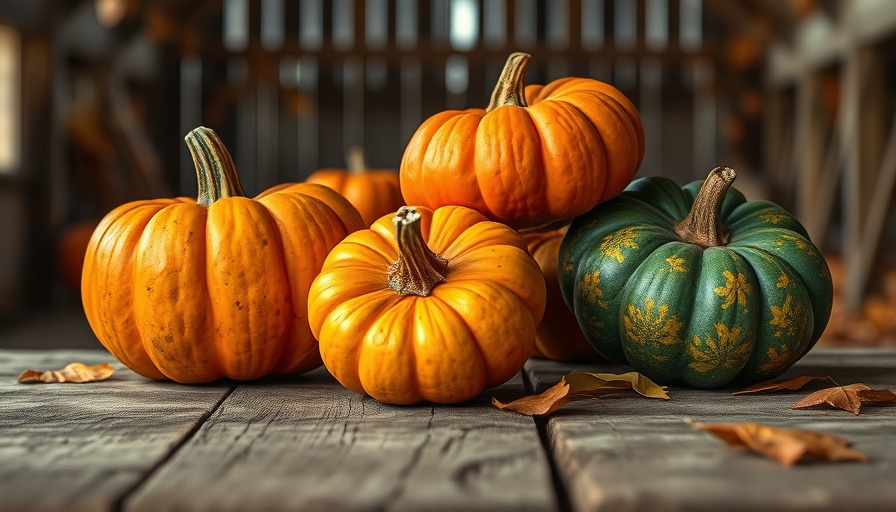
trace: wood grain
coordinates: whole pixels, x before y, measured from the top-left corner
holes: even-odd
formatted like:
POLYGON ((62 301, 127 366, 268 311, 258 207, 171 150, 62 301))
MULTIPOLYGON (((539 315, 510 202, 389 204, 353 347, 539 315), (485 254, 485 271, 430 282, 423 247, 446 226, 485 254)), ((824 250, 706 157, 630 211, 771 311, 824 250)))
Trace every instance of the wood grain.
POLYGON ((39 351, 1 350, 0 355, 0 510, 59 510, 74 511, 114 510, 123 496, 136 486, 197 428, 231 389, 230 385, 187 386, 149 381, 126 369, 107 352, 94 350, 39 351), (71 362, 90 364, 108 362, 117 369, 109 381, 81 384, 17 384, 16 377, 26 369, 48 370, 60 368, 71 362))
MULTIPOLYGON (((703 391, 671 388, 669 402, 631 398, 606 400, 605 408, 598 404, 572 405, 557 412, 546 421, 547 437, 559 474, 574 510, 651 511, 676 510, 766 510, 861 511, 896 510, 896 428, 896 407, 866 407, 858 418, 845 411, 823 409, 791 410, 790 406, 817 387, 798 392, 766 395, 731 396, 731 390, 703 391), (868 454, 871 462, 801 465, 787 469, 757 456, 731 449, 707 433, 694 430, 683 421, 687 418, 701 422, 757 422, 829 433, 853 440, 855 448, 868 454)), ((832 375, 841 385, 861 381, 873 387, 896 388, 896 352, 867 350, 832 351, 815 349, 781 378, 803 375, 832 375)), ((619 372, 627 368, 610 365, 568 365, 530 360, 526 371, 539 392, 573 369, 619 372)))
POLYGON ((532 418, 499 411, 489 404, 491 395, 507 401, 525 395, 521 376, 460 406, 388 406, 343 388, 322 369, 298 381, 240 385, 183 448, 124 504, 127 511, 150 511, 174 509, 207 510, 460 510, 554 510, 557 506, 548 462, 532 418))

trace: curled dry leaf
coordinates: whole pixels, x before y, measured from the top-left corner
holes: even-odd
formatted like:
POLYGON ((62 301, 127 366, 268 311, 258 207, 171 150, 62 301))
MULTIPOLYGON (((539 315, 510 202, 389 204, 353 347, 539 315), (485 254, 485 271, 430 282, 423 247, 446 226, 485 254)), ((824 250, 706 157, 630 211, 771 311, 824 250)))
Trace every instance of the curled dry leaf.
POLYGON ((896 394, 886 389, 874 389, 862 383, 856 383, 844 386, 836 386, 814 392, 792 406, 792 409, 799 409, 824 404, 851 412, 856 415, 860 414, 863 404, 869 403, 879 405, 896 404, 896 394))
POLYGON ((806 457, 813 457, 827 461, 867 461, 867 457, 863 452, 850 448, 852 442, 832 435, 796 429, 774 427, 756 423, 726 423, 712 424, 694 423, 693 428, 706 431, 721 439, 730 446, 747 448, 784 466, 791 466, 806 457))
POLYGON ((505 404, 492 397, 492 402, 496 407, 527 415, 546 415, 573 401, 594 400, 629 389, 633 390, 645 397, 669 399, 664 387, 659 386, 648 378, 634 372, 618 375, 605 373, 599 374, 575 371, 564 377, 556 384, 541 394, 528 396, 505 404))
POLYGON ((776 382, 762 382, 739 391, 733 392, 732 395, 740 395, 747 394, 771 392, 783 390, 788 390, 795 391, 800 389, 810 382, 817 381, 828 381, 833 382, 832 378, 828 376, 800 376, 788 380, 776 382))
POLYGON ((110 365, 106 363, 90 366, 75 362, 68 365, 64 369, 53 371, 42 371, 28 370, 22 373, 18 378, 18 383, 59 383, 63 382, 82 383, 104 380, 109 378, 114 372, 114 368, 110 365))

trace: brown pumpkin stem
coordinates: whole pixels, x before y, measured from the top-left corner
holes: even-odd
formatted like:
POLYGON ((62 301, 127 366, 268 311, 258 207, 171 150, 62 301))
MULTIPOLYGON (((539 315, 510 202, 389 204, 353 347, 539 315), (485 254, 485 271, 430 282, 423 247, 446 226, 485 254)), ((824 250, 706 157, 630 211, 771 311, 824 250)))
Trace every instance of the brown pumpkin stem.
POLYGON ((735 171, 727 167, 717 167, 711 171, 702 185, 686 218, 674 226, 675 231, 683 241, 706 247, 726 245, 730 239, 730 232, 722 225, 720 217, 722 204, 728 190, 736 177, 735 171))
POLYGON ((197 172, 198 186, 198 192, 197 203, 208 206, 220 199, 228 197, 242 197, 246 195, 239 180, 235 165, 230 154, 217 134, 211 129, 204 127, 197 127, 184 137, 191 154, 197 172))
POLYGON ((532 55, 520 52, 516 52, 509 56, 501 73, 486 110, 488 112, 505 105, 513 105, 523 107, 528 106, 525 97, 525 85, 524 81, 527 68, 532 55))
POLYGON ((347 163, 347 168, 350 174, 355 175, 362 174, 366 170, 366 166, 363 149, 359 147, 353 147, 349 149, 346 157, 347 163))
POLYGON ((421 233, 420 221, 421 217, 418 211, 411 207, 401 207, 393 219, 396 231, 396 237, 399 254, 398 259, 389 266, 387 274, 388 278, 388 286, 403 296, 411 295, 428 296, 434 287, 446 279, 448 265, 448 261, 434 253, 426 244, 421 233))

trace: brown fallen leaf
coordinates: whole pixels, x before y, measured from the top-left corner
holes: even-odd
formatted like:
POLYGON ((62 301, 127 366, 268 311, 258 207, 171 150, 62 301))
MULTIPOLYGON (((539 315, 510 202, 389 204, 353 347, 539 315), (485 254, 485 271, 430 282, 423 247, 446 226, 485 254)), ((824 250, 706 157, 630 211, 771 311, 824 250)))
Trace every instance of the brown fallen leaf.
POLYGON ((886 389, 874 389, 862 383, 855 383, 844 386, 835 386, 814 392, 792 406, 792 409, 800 409, 825 404, 854 413, 856 415, 860 414, 862 405, 866 403, 883 405, 888 404, 896 404, 896 394, 886 389))
POLYGON ((827 434, 813 432, 797 429, 783 428, 755 423, 726 423, 712 424, 694 423, 694 428, 706 431, 721 439, 731 447, 745 447, 782 465, 789 467, 808 456, 814 457, 827 461, 867 461, 867 457, 863 452, 850 448, 852 443, 848 440, 827 434))
POLYGON ((564 377, 555 385, 540 394, 524 397, 505 404, 492 397, 492 402, 496 407, 527 415, 546 415, 573 401, 596 400, 629 389, 633 390, 645 397, 669 399, 663 387, 657 385, 648 378, 634 372, 619 375, 613 374, 597 374, 585 372, 575 371, 564 377))
POLYGON ((732 393, 732 395, 738 395, 771 392, 782 390, 788 390, 795 391, 800 389, 810 382, 827 380, 833 382, 832 378, 828 376, 800 376, 788 380, 776 382, 762 382, 741 390, 732 393))
POLYGON ((68 365, 64 369, 53 371, 42 371, 28 370, 22 373, 18 378, 18 383, 59 383, 63 382, 82 383, 104 380, 109 378, 114 372, 114 368, 110 365, 106 363, 90 366, 75 362, 68 365))
MULTIPOLYGON (((622 381, 627 382, 631 385, 631 389, 637 393, 647 398, 652 398, 668 400, 669 398, 665 386, 660 386, 642 374, 635 372, 629 372, 621 374, 603 373, 594 373, 573 371, 567 376, 567 380, 575 387, 572 383, 571 378, 586 378, 597 379, 604 382, 615 382, 622 381)), ((598 383, 598 386, 605 385, 598 383)))

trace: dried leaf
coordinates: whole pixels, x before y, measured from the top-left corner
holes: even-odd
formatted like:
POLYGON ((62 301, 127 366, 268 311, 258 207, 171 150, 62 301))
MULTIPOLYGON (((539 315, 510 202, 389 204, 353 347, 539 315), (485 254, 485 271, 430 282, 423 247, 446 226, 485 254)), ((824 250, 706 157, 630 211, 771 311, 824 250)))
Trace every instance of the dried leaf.
POLYGON ((18 383, 59 383, 63 382, 82 383, 104 380, 109 378, 114 372, 114 368, 105 362, 94 366, 88 366, 78 362, 67 365, 64 369, 53 371, 42 371, 28 370, 22 373, 18 378, 18 383))
POLYGON ((794 405, 791 409, 798 409, 825 404, 851 412, 856 415, 860 413, 862 405, 866 403, 877 404, 896 404, 896 395, 886 389, 874 389, 862 383, 855 383, 844 386, 837 386, 817 391, 809 395, 794 405))
POLYGON ((733 392, 732 395, 738 395, 771 392, 782 390, 788 390, 795 391, 800 389, 810 382, 827 380, 833 382, 830 376, 800 376, 788 380, 776 382, 762 382, 739 391, 733 392))
POLYGON ((505 404, 492 397, 492 402, 496 407, 527 415, 546 415, 573 401, 596 400, 623 390, 631 389, 646 397, 669 399, 663 387, 657 385, 649 379, 634 372, 619 375, 613 374, 599 374, 575 371, 562 378, 558 383, 539 395, 528 396, 505 404))
POLYGON ((850 448, 851 442, 835 436, 797 429, 781 428, 755 423, 732 423, 710 424, 695 423, 692 427, 712 433, 730 446, 747 448, 785 466, 791 466, 807 456, 811 456, 828 461, 867 461, 867 456, 862 452, 850 448))
POLYGON ((633 390, 644 397, 668 400, 669 396, 666 392, 667 387, 658 385, 646 376, 636 372, 629 372, 622 374, 600 373, 588 373, 592 376, 609 381, 624 381, 630 383, 633 390))
POLYGON ((538 395, 529 396, 504 404, 493 397, 491 402, 500 409, 507 409, 521 414, 532 415, 542 415, 550 413, 566 404, 569 400, 569 391, 570 387, 565 378, 561 378, 560 382, 538 395))

